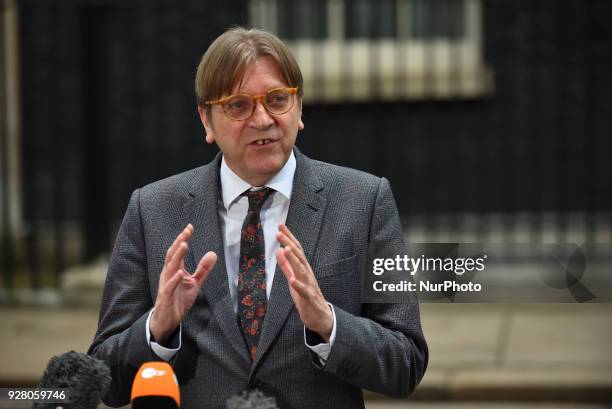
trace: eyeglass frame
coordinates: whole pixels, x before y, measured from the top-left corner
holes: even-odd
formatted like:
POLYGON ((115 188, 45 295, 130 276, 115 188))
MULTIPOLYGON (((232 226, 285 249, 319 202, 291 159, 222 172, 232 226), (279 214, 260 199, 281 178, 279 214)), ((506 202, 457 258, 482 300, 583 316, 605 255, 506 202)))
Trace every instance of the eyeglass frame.
POLYGON ((233 94, 216 100, 206 101, 205 105, 220 105, 222 108, 224 113, 230 120, 237 121, 245 121, 252 117, 256 107, 257 101, 261 101, 262 105, 267 112, 272 115, 282 115, 290 111, 295 103, 295 97, 298 93, 299 87, 279 87, 268 90, 266 93, 258 95, 252 95, 241 93, 233 94), (247 96, 253 103, 253 107, 250 114, 243 119, 236 119, 231 117, 227 112, 224 103, 238 96, 247 96), (280 90, 287 90, 291 95, 292 100, 289 107, 286 111, 279 113, 274 113, 269 110, 264 98, 272 92, 280 90))

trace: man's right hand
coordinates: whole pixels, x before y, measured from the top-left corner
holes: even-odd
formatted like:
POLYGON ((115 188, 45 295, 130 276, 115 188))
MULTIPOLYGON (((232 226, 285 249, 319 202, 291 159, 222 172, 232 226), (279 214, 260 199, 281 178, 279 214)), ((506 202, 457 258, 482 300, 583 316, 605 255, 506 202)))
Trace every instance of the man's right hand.
POLYGON ((150 331, 156 342, 160 344, 165 344, 169 336, 174 332, 193 305, 203 283, 216 263, 217 259, 216 253, 210 251, 203 256, 193 274, 186 271, 184 263, 184 258, 188 250, 188 242, 194 231, 193 225, 188 224, 186 228, 180 233, 166 253, 165 261, 160 276, 158 292, 155 304, 155 308, 150 321, 150 331))

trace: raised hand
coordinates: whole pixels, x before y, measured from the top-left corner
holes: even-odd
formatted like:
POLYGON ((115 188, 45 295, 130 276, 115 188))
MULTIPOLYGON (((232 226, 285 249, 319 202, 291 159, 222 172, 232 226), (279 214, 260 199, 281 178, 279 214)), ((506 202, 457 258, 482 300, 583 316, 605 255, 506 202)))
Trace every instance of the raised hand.
POLYGON ((326 302, 320 289, 313 271, 299 242, 284 224, 280 224, 277 239, 283 247, 277 251, 277 261, 289 284, 290 293, 304 326, 310 330, 317 333, 328 343, 333 327, 333 314, 330 307, 326 302))
POLYGON ((189 223, 184 230, 178 235, 167 251, 163 268, 160 275, 157 297, 155 303, 155 308, 150 321, 150 331, 157 343, 164 344, 183 319, 193 305, 203 283, 214 266, 217 260, 217 254, 211 251, 205 254, 199 262, 195 272, 191 274, 185 270, 184 258, 188 250, 188 243, 195 229, 189 223))

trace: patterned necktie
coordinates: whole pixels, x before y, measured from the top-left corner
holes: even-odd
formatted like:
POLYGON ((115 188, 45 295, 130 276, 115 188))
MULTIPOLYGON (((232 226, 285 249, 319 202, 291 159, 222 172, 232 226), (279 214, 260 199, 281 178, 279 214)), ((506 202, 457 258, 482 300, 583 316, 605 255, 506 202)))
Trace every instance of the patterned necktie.
POLYGON ((249 208, 242 227, 241 234, 238 285, 238 313, 240 325, 244 335, 251 358, 255 360, 258 342, 266 310, 266 304, 265 247, 264 236, 260 216, 260 211, 263 204, 273 190, 269 188, 264 188, 256 191, 247 191, 241 195, 248 197, 249 208))

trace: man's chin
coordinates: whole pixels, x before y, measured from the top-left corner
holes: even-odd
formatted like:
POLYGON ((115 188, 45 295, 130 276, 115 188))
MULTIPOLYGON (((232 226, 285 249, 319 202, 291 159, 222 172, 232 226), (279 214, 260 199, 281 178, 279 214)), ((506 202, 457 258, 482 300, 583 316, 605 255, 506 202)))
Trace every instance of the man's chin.
POLYGON ((288 160, 288 156, 286 157, 280 154, 275 154, 273 155, 261 155, 253 159, 251 165, 249 167, 253 174, 269 175, 272 176, 279 172, 288 160))
POLYGON ((282 166, 282 164, 273 164, 275 165, 263 166, 259 166, 253 169, 252 170, 251 174, 258 178, 271 178, 275 175, 281 170, 282 166))
POLYGON ((261 186, 266 183, 279 172, 282 168, 284 164, 281 160, 267 163, 259 163, 247 169, 248 176, 251 181, 258 181, 257 185, 261 186))

